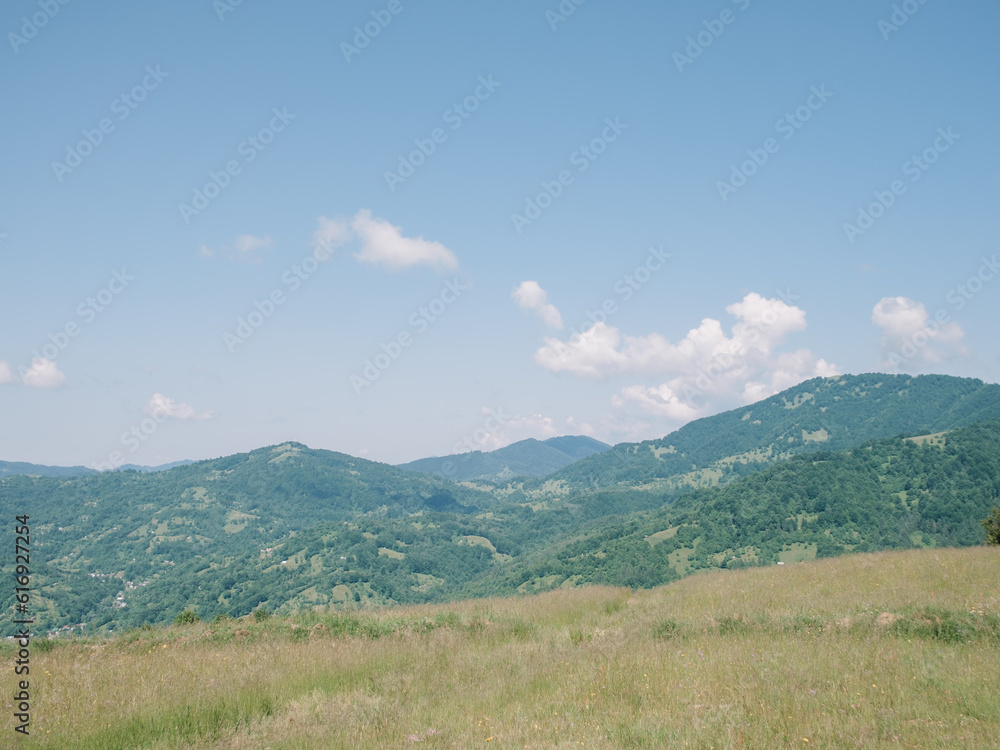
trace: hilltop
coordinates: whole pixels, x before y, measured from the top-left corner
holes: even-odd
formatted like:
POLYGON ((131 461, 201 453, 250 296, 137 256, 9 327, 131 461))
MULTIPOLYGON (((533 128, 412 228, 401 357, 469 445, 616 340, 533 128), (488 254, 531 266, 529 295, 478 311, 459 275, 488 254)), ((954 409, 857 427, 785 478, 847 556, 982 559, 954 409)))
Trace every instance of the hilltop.
POLYGON ((439 457, 426 458, 399 465, 401 469, 431 473, 459 482, 470 480, 503 481, 518 477, 542 478, 581 459, 611 449, 609 445, 586 436, 562 436, 545 440, 527 439, 490 452, 476 451, 439 457))
POLYGON ((937 432, 1000 417, 1000 385, 986 384, 980 380, 939 375, 908 376, 876 373, 812 379, 754 404, 690 422, 662 439, 616 445, 609 451, 576 462, 549 477, 578 489, 609 489, 619 485, 646 485, 664 490, 722 484, 798 454, 818 450, 837 451, 877 438, 937 432))

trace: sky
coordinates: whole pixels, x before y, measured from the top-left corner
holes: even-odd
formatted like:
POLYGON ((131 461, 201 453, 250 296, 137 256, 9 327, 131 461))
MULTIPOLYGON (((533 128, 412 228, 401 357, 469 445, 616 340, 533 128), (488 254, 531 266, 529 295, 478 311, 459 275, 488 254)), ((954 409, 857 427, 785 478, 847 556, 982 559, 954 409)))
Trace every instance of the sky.
POLYGON ((291 440, 389 463, 564 434, 586 434, 610 443, 661 437, 690 420, 755 401, 813 377, 866 372, 940 373, 1000 380, 998 231, 1000 54, 993 38, 1000 6, 987 0, 811 3, 728 0, 670 3, 624 0, 296 2, 184 0, 162 3, 9 0, 0 12, 0 66, 0 460, 105 468, 217 457, 291 440))

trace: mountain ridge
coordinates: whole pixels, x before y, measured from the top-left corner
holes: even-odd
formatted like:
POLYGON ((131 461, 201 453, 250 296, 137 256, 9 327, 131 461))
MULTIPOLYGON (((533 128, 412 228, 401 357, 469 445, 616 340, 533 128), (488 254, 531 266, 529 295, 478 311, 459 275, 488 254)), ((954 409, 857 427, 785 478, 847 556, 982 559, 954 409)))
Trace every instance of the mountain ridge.
POLYGON ((435 474, 456 481, 482 480, 491 481, 501 481, 517 477, 543 478, 577 460, 611 449, 610 445, 586 436, 561 436, 541 440, 529 438, 490 452, 476 451, 439 457, 429 457, 397 465, 401 469, 435 474))

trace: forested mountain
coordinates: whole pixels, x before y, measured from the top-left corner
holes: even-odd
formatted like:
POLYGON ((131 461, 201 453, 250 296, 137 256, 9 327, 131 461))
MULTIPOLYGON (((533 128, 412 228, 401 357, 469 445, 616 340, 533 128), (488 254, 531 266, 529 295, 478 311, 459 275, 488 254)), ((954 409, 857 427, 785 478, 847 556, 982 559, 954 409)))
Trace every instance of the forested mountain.
MULTIPOLYGON (((119 471, 66 480, 13 475, 0 480, 0 510, 8 517, 28 513, 32 532, 34 606, 46 609, 45 620, 58 625, 98 620, 117 622, 133 613, 120 605, 129 601, 129 581, 146 600, 138 622, 162 620, 174 607, 197 596, 195 591, 227 581, 220 571, 256 574, 256 568, 241 568, 300 532, 325 522, 401 517, 424 511, 448 511, 460 517, 495 505, 494 496, 445 481, 333 452, 311 450, 295 442, 154 473, 119 471)), ((251 607, 273 595, 248 585, 245 597, 232 602, 229 608, 251 607)), ((11 593, 3 591, 3 606, 12 605, 11 593)))
MULTIPOLYGON (((99 472, 96 470, 81 466, 66 467, 41 465, 22 462, 12 462, 0 461, 0 476, 27 475, 57 478, 66 478, 95 475, 99 472)), ((147 466, 128 464, 118 468, 122 471, 157 472, 193 463, 192 461, 185 460, 157 466, 147 466)))
POLYGON ((81 466, 66 467, 41 465, 29 463, 0 461, 0 477, 16 475, 29 475, 45 477, 56 477, 67 478, 97 474, 96 470, 91 469, 81 466))
POLYGON ((667 489, 721 484, 758 470, 771 463, 801 453, 819 450, 838 451, 874 438, 941 431, 1000 417, 1000 385, 986 384, 979 380, 938 375, 911 376, 907 375, 867 374, 812 379, 758 403, 691 422, 662 439, 618 445, 606 452, 581 460, 553 474, 549 479, 565 481, 576 490, 655 483, 667 489))
POLYGON ((594 582, 639 587, 653 586, 691 572, 709 568, 734 568, 894 548, 976 545, 986 539, 980 521, 1000 503, 1000 419, 934 435, 876 440, 845 451, 799 455, 721 488, 695 490, 658 509, 586 525, 573 534, 471 584, 465 593, 476 595, 594 582))
MULTIPOLYGON (((1000 419, 954 428, 998 411, 1000 387, 947 377, 902 378, 882 375, 811 381, 760 403, 687 426, 662 441, 617 447, 610 481, 573 480, 573 475, 601 477, 592 464, 608 454, 590 456, 547 479, 489 483, 465 483, 291 443, 152 473, 124 471, 61 479, 22 475, 0 477, 0 513, 31 516, 32 606, 41 627, 50 629, 80 623, 103 630, 169 620, 186 607, 204 616, 245 614, 261 605, 284 612, 314 607, 433 601, 471 595, 498 594, 596 582, 648 587, 705 567, 733 567, 891 547, 976 544, 984 537, 978 522, 1000 498, 1000 419), (719 461, 737 450, 756 459, 719 461), (669 466, 686 473, 669 476, 669 466)), ((588 446, 557 441, 553 450, 588 450, 588 446)), ((0 606, 12 607, 13 589, 0 594, 0 606)), ((4 575, 13 572, 9 558, 0 562, 4 575)))
POLYGON ((431 473, 457 481, 476 480, 500 481, 516 477, 544 477, 580 459, 608 450, 611 446, 587 436, 563 436, 544 440, 526 439, 497 450, 489 452, 476 451, 440 457, 425 458, 399 465, 401 469, 431 473))

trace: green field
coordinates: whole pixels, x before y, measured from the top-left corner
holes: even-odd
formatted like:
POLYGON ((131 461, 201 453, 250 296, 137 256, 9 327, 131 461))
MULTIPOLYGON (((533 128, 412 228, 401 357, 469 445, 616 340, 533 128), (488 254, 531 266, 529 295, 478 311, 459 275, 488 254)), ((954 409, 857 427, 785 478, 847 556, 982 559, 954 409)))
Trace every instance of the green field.
POLYGON ((18 746, 111 750, 115 748, 570 748, 993 748, 1000 742, 1000 548, 975 548, 885 552, 742 570, 704 572, 650 591, 588 586, 524 597, 280 618, 234 620, 133 631, 105 640, 36 642, 32 658, 32 738, 18 746))

